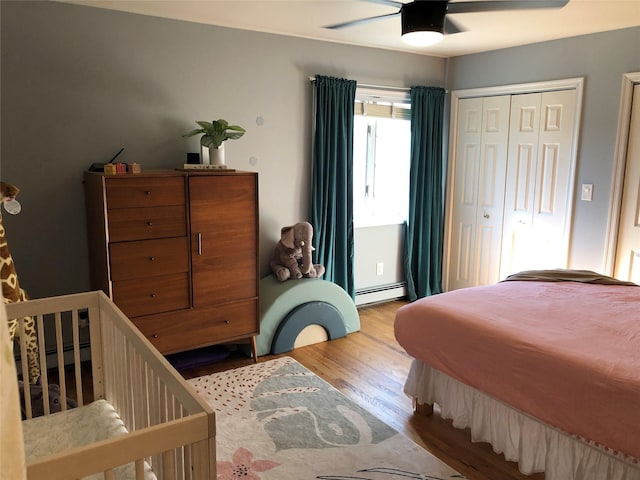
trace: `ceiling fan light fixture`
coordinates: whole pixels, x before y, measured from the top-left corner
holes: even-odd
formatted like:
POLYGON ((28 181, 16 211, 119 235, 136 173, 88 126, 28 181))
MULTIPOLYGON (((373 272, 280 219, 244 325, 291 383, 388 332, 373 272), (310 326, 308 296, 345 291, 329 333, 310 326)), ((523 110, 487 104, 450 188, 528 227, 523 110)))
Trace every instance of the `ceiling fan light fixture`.
POLYGON ((429 46, 437 43, 443 39, 444 24, 447 7, 447 1, 439 1, 416 1, 404 4, 401 9, 402 40, 413 46, 429 46))
POLYGON ((406 43, 413 46, 422 47, 433 45, 441 41, 444 37, 443 33, 436 31, 414 31, 402 34, 402 40, 406 43))

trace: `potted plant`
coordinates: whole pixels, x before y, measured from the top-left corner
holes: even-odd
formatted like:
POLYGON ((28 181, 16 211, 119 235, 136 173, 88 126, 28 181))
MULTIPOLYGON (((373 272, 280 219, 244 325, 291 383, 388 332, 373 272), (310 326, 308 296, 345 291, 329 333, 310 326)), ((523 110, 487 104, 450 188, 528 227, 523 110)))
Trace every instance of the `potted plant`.
POLYGON ((202 163, 210 163, 205 159, 204 148, 209 148, 209 159, 211 164, 225 169, 224 146, 224 141, 231 139, 238 139, 244 135, 245 129, 237 125, 230 125, 225 119, 219 119, 211 122, 203 121, 195 121, 201 128, 193 130, 183 135, 183 137, 190 137, 198 134, 202 134, 200 141, 202 163))

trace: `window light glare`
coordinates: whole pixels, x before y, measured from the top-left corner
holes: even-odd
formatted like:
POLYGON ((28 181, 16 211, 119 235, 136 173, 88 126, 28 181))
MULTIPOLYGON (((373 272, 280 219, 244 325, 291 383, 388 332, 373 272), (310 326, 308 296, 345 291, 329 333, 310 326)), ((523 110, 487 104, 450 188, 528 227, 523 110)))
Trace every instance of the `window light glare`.
POLYGON ((410 45, 420 47, 424 47, 436 44, 442 40, 444 36, 441 32, 435 31, 415 31, 411 32, 408 32, 402 35, 403 41, 410 45))

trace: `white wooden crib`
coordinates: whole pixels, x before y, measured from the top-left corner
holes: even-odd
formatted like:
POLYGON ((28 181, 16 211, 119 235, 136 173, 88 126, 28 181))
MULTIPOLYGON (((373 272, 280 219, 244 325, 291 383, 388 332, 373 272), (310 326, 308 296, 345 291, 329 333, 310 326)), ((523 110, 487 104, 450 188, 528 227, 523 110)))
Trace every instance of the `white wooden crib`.
MULTIPOLYGON (((103 292, 88 292, 6 305, 8 318, 34 317, 37 328, 45 415, 33 419, 28 382, 24 382, 26 419, 23 423, 28 480, 65 480, 82 478, 117 479, 212 480, 216 478, 215 459, 215 416, 212 410, 157 351, 103 292), (48 385, 58 383, 62 400, 68 397, 76 400, 78 408, 68 409, 65 401, 61 401, 62 412, 51 413, 49 408, 48 385), (80 332, 85 326, 85 311, 87 315, 90 341, 90 363, 81 356, 80 332), (90 403, 85 396, 82 383, 94 386, 90 403), (72 338, 73 350, 64 352, 63 336, 72 338), (82 440, 81 423, 86 423, 85 433, 89 440, 82 440)), ((20 344, 21 358, 26 358, 26 344, 22 334, 20 344)), ((26 362, 22 362, 19 371, 28 379, 26 362)))

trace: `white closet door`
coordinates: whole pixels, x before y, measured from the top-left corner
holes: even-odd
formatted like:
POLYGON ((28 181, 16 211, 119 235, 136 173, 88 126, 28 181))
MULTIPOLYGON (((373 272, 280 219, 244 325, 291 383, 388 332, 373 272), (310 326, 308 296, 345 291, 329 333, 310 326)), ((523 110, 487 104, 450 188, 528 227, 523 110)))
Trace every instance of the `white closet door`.
POLYGON ((576 93, 575 89, 513 96, 512 100, 510 132, 500 274, 501 278, 519 271, 531 269, 566 268, 568 260, 569 222, 573 176, 573 142, 576 93))
POLYGON ((630 281, 640 284, 640 85, 635 85, 633 91, 632 111, 627 150, 624 182, 615 265, 615 277, 622 280, 630 281))
POLYGON ((492 97, 463 99, 459 102, 454 183, 451 241, 451 262, 449 272, 448 290, 492 283, 498 280, 499 267, 504 185, 505 180, 510 96, 496 96, 492 97))

